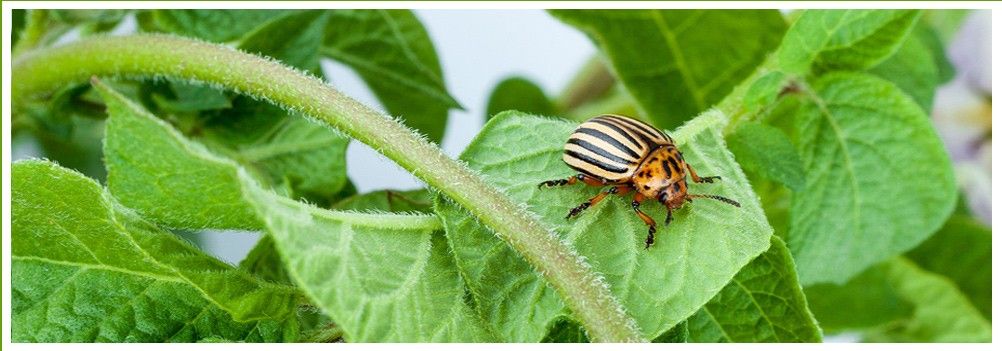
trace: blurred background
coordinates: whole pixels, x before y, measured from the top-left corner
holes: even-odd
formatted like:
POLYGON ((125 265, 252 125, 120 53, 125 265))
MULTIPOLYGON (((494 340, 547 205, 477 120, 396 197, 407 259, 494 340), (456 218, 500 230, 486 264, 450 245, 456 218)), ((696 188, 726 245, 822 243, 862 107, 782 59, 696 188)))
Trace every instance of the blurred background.
MULTIPOLYGON (((542 10, 416 10, 416 16, 425 26, 434 44, 443 68, 446 87, 464 108, 451 110, 442 145, 447 154, 454 157, 460 153, 478 132, 488 116, 488 100, 495 87, 506 78, 521 77, 540 87, 545 95, 552 98, 563 95, 581 70, 595 67, 596 48, 585 35, 558 21, 542 10)), ((968 12, 966 16, 932 16, 947 48, 949 58, 955 66, 956 74, 953 80, 941 86, 936 94, 932 117, 954 162, 958 182, 963 188, 966 202, 978 219, 991 226, 991 12, 986 10, 968 12)), ((423 186, 414 177, 363 144, 352 140, 348 148, 348 175, 360 193, 384 189, 413 189, 423 186)), ((261 234, 235 231, 223 233, 188 233, 187 237, 217 257, 234 264, 238 263, 255 244, 261 234)), ((371 106, 380 107, 380 103, 360 77, 348 67, 329 59, 323 59, 321 66, 324 74, 332 84, 349 95, 371 106)), ((47 152, 38 140, 22 133, 13 143, 13 159, 44 157, 58 160, 60 156, 47 152)), ((121 34, 136 32, 136 19, 130 15, 111 32, 121 34)), ((77 40, 79 33, 69 32, 58 40, 63 42, 77 40)), ((88 173, 86 165, 67 165, 88 173)), ((601 86, 611 82, 595 82, 601 86)), ((595 112, 603 111, 600 105, 595 112)))

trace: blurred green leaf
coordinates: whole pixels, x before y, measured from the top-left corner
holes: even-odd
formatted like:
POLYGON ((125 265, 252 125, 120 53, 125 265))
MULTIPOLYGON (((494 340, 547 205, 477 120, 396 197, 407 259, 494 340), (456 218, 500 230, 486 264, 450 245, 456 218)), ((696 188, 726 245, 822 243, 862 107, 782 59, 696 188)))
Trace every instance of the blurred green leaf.
POLYGON ((991 320, 992 292, 992 236, 991 229, 982 224, 975 218, 968 215, 958 214, 950 218, 939 231, 919 246, 907 253, 907 257, 923 269, 949 279, 970 301, 982 314, 986 319, 991 320))
POLYGON ((925 25, 920 23, 904 40, 896 52, 881 63, 868 70, 872 74, 890 81, 919 104, 927 114, 931 112, 934 95, 937 86, 952 76, 952 68, 946 58, 942 47, 933 33, 929 32, 925 25))
POLYGON ((762 175, 767 178, 783 184, 795 191, 802 188, 804 181, 804 169, 796 148, 792 142, 781 130, 765 124, 751 122, 738 125, 734 131, 726 137, 728 146, 743 169, 762 175))
POLYGON ((223 11, 208 9, 203 10, 185 9, 173 9, 169 10, 152 10, 149 15, 143 15, 139 26, 146 31, 161 31, 216 42, 228 42, 240 38, 263 23, 284 14, 287 10, 240 10, 232 9, 223 11))
POLYGON ((876 331, 870 331, 864 340, 876 342, 991 342, 992 332, 991 323, 985 319, 956 286, 943 277, 923 270, 912 262, 905 259, 895 259, 888 264, 887 276, 890 282, 897 289, 904 300, 915 306, 914 315, 909 319, 888 325, 876 331))
POLYGON ((441 67, 433 43, 421 22, 410 10, 331 10, 323 46, 323 54, 350 67, 358 73, 374 93, 389 114, 402 118, 404 123, 424 134, 434 142, 440 142, 443 136, 449 109, 461 107, 446 89, 441 67))
POLYGON ((556 108, 553 103, 546 95, 541 88, 531 81, 522 77, 510 77, 503 80, 495 86, 489 97, 485 119, 488 120, 495 115, 506 110, 513 110, 541 116, 553 116, 557 115, 556 108))
POLYGON ((11 46, 15 47, 21 36, 21 33, 24 29, 26 25, 27 21, 27 10, 23 9, 12 9, 11 28, 11 46))
POLYGON ((726 11, 704 10, 550 10, 552 15, 588 34, 609 60, 616 74, 639 104, 644 116, 663 128, 675 128, 717 102, 730 92, 736 84, 744 80, 779 43, 787 24, 776 10, 736 10, 726 11))
POLYGON ((16 341, 53 342, 196 341, 206 337, 220 337, 230 340, 265 341, 292 341, 297 333, 292 314, 297 293, 292 287, 265 283, 235 269, 205 254, 171 234, 154 226, 114 201, 97 183, 79 174, 45 161, 24 161, 13 165, 12 205, 12 339, 16 341))
POLYGON ((826 333, 833 334, 847 331, 869 329, 892 322, 906 319, 914 313, 914 306, 903 298, 900 292, 887 277, 887 264, 881 264, 869 268, 842 285, 829 283, 817 284, 805 289, 810 308, 826 333))

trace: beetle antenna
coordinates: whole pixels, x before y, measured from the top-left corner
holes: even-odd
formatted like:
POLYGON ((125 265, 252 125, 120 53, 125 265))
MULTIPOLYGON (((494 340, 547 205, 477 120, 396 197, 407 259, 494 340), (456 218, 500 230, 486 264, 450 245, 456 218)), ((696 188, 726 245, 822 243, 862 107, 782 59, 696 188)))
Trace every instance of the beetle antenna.
POLYGON ((740 203, 737 202, 728 198, 716 195, 694 194, 687 194, 687 200, 690 200, 694 198, 705 198, 712 199, 726 203, 732 205, 736 207, 741 207, 740 203))

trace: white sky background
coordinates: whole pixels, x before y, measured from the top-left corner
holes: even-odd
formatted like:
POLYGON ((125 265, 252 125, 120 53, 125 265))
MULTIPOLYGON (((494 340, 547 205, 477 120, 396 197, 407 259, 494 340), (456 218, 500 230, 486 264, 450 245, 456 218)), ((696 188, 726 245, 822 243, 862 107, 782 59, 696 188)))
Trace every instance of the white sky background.
MULTIPOLYGON (((488 98, 495 85, 506 77, 513 75, 525 76, 539 85, 549 96, 557 96, 578 70, 597 50, 585 35, 558 21, 542 10, 415 10, 416 14, 426 27, 438 53, 449 92, 466 110, 451 110, 442 147, 449 156, 455 157, 467 146, 483 125, 488 98)), ((348 175, 360 193, 385 189, 412 189, 424 186, 416 178, 366 145, 352 140, 347 153, 348 175)), ((202 235, 200 244, 209 252, 227 262, 238 263, 255 244, 259 234, 250 232, 229 231, 202 235)), ((370 106, 379 107, 378 101, 358 75, 345 66, 325 59, 322 66, 326 76, 336 87, 352 97, 370 106)))

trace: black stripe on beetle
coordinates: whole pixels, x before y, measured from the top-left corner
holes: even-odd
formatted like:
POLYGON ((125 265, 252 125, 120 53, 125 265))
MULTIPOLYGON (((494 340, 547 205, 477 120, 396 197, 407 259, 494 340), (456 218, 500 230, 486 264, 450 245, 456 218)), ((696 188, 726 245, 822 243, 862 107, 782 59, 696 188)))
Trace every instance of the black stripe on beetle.
POLYGON ((576 131, 577 132, 593 136, 605 142, 619 150, 627 154, 636 159, 642 158, 635 152, 630 148, 620 142, 614 138, 598 130, 589 128, 581 128, 576 131))
POLYGON ((565 154, 583 161, 589 164, 597 167, 606 171, 616 173, 625 173, 628 169, 624 167, 615 167, 614 165, 610 165, 586 155, 570 150, 564 150, 565 154))
POLYGON ((625 166, 629 165, 631 162, 618 156, 614 155, 603 149, 586 141, 572 137, 572 138, 568 140, 568 144, 572 144, 580 146, 586 150, 606 158, 614 162, 621 164, 625 166))

